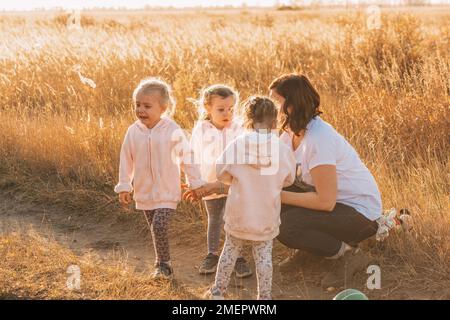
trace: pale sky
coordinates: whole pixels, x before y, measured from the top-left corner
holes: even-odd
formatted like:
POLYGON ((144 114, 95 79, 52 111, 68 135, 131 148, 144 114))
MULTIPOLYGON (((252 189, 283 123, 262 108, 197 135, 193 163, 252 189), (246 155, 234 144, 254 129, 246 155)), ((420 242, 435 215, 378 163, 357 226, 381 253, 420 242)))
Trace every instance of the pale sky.
POLYGON ((171 6, 178 7, 201 6, 207 6, 216 5, 220 6, 227 5, 231 5, 240 6, 244 2, 251 6, 255 5, 270 6, 274 4, 275 0, 250 0, 246 1, 238 0, 224 0, 220 1, 200 0, 120 0, 42 0, 36 0, 32 1, 22 0, 17 0, 13 1, 7 0, 0 0, 0 9, 12 10, 13 9, 26 10, 32 8, 43 8, 61 7, 73 9, 78 8, 101 7, 116 7, 141 8, 146 5, 155 6, 171 6))
MULTIPOLYGON (((205 0, 36 0, 32 1, 26 0, 17 0, 13 1, 9 0, 0 0, 0 10, 31 10, 35 8, 48 8, 61 7, 69 9, 77 9, 97 7, 116 7, 141 8, 146 5, 155 6, 168 6, 181 7, 204 6, 222 6, 227 5, 240 6, 244 3, 249 6, 271 6, 275 4, 276 0, 221 0, 217 1, 205 0)), ((428 0, 432 3, 450 3, 450 0, 428 0)), ((345 3, 347 0, 328 0, 331 3, 345 3)), ((279 0, 278 3, 284 3, 288 4, 290 0, 279 0)), ((395 3, 402 0, 391 0, 390 2, 395 3)), ((304 0, 304 3, 308 3, 312 0, 304 0)), ((358 2, 358 0, 349 0, 349 2, 358 2)), ((327 0, 322 0, 324 4, 327 0)))

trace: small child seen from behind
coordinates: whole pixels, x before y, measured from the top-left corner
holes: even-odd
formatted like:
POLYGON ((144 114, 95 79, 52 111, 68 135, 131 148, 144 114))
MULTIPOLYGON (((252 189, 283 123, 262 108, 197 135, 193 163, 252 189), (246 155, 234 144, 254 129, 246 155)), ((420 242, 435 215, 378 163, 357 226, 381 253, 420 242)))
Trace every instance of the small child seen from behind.
POLYGON ((225 224, 226 240, 220 257, 214 284, 206 293, 205 297, 216 299, 222 299, 226 292, 235 262, 244 244, 248 244, 252 246, 256 268, 258 285, 258 299, 272 299, 272 251, 273 239, 279 234, 281 200, 280 196, 283 187, 287 187, 294 182, 296 163, 294 156, 287 146, 280 141, 275 131, 277 120, 277 109, 271 100, 265 97, 250 97, 244 105, 245 127, 251 131, 236 138, 233 142, 229 144, 216 162, 216 171, 218 180, 230 185, 224 216, 225 224))

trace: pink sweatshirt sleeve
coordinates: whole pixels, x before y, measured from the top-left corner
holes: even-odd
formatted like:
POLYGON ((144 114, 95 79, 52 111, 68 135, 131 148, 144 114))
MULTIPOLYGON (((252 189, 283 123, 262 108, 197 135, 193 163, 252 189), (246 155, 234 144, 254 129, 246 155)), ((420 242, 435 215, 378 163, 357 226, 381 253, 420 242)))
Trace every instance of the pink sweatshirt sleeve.
POLYGON ((128 129, 121 147, 120 155, 119 176, 119 183, 115 186, 114 190, 116 193, 125 192, 133 192, 132 182, 134 175, 134 169, 133 158, 131 150, 131 144, 130 129, 128 129))
POLYGON ((216 164, 216 170, 217 180, 226 184, 231 185, 233 178, 232 176, 228 170, 230 169, 230 165, 218 164, 216 164))
POLYGON ((193 158, 195 162, 196 163, 200 165, 201 165, 202 157, 202 143, 203 135, 202 128, 201 124, 194 126, 190 140, 191 153, 192 151, 193 153, 193 158))
POLYGON ((189 142, 186 137, 181 128, 178 128, 176 134, 181 140, 181 147, 179 155, 180 161, 180 166, 184 173, 185 173, 186 181, 190 189, 197 189, 207 183, 201 179, 200 165, 195 159, 193 150, 189 142))
POLYGON ((230 151, 235 149, 234 148, 234 143, 230 143, 225 149, 216 161, 215 163, 217 180, 226 184, 231 185, 232 183, 233 177, 231 173, 232 171, 232 166, 233 164, 229 162, 234 158, 230 156, 230 151))

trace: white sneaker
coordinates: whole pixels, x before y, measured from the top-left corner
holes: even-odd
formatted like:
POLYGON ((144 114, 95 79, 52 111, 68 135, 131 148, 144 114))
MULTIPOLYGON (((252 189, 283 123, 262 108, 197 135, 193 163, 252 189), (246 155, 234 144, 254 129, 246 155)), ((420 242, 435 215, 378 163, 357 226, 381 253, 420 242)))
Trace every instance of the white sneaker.
POLYGON ((152 274, 152 278, 156 280, 163 279, 168 280, 172 280, 173 278, 173 270, 170 264, 168 263, 163 262, 155 264, 155 269, 153 273, 152 274))
POLYGON ((225 299, 224 296, 217 292, 212 292, 211 288, 204 293, 203 298, 209 300, 223 300, 225 299))

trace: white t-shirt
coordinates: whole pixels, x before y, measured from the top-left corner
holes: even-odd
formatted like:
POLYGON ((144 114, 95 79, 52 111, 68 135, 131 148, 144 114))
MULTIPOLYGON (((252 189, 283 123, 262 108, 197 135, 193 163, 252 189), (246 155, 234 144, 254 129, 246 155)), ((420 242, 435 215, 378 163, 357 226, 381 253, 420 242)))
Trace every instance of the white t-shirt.
MULTIPOLYGON (((354 148, 329 124, 321 119, 319 116, 309 122, 305 135, 300 144, 294 152, 296 160, 301 172, 297 172, 298 177, 304 182, 310 185, 314 186, 310 172, 310 170, 319 165, 335 165, 337 173, 337 202, 345 204, 352 207, 369 219, 373 221, 379 218, 382 213, 382 207, 381 196, 374 178, 368 169, 362 162, 354 148)), ((284 142, 293 150, 292 141, 292 133, 284 132, 279 138, 284 142)))

